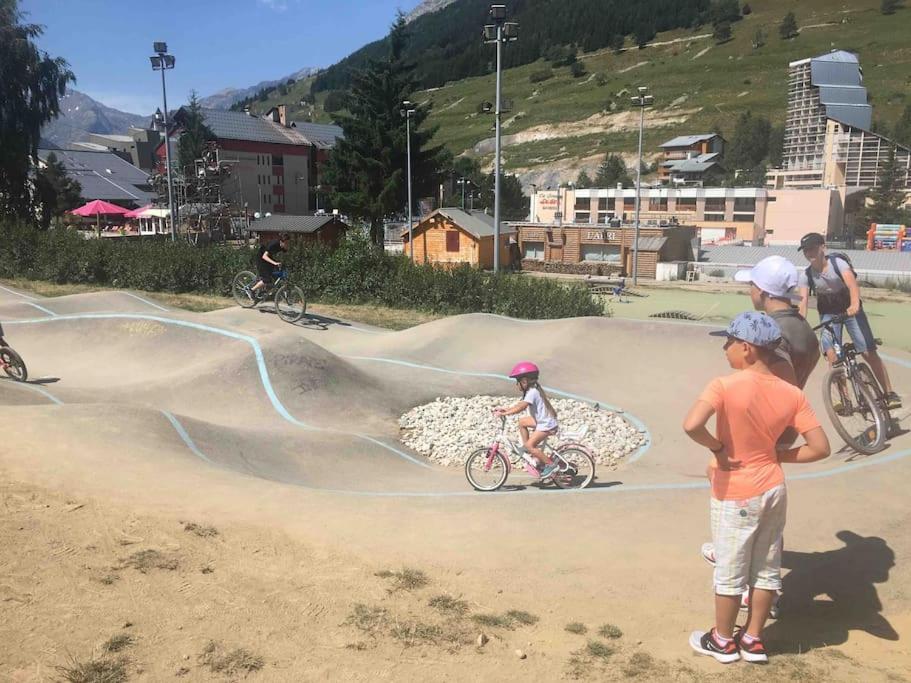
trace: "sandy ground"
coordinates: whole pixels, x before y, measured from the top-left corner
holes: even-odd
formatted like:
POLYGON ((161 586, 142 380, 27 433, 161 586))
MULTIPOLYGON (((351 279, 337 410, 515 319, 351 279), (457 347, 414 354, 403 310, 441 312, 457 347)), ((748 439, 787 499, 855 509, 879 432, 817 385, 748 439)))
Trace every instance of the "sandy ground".
MULTIPOLYGON (((397 333, 330 321, 289 327, 267 313, 229 309, 200 315, 160 309, 125 294, 110 292, 38 300, 0 289, 0 314, 8 339, 26 359, 34 385, 0 381, 0 503, 0 680, 55 680, 76 663, 116 667, 132 680, 515 680, 602 679, 691 680, 906 680, 911 663, 906 636, 911 627, 907 482, 911 469, 911 436, 898 436, 884 452, 863 460, 841 451, 826 462, 791 470, 785 615, 767 631, 774 662, 769 667, 721 666, 690 654, 685 637, 711 623, 711 571, 697 555, 708 526, 705 455, 687 443, 678 426, 685 409, 704 382, 725 371, 717 344, 701 326, 591 319, 530 323, 479 315, 444 319, 397 333), (509 387, 484 373, 501 374, 519 354, 538 358, 552 388, 620 407, 642 421, 650 436, 650 449, 580 495, 542 491, 521 480, 504 494, 474 494, 460 472, 431 467, 397 443, 396 419, 405 409, 443 394, 466 395, 509 387), (599 636, 604 624, 616 624, 622 637, 599 636), (563 630, 571 621, 587 625, 583 636, 563 630)), ((893 377, 901 388, 911 382, 911 355, 891 350, 893 377)), ((807 390, 817 409, 821 371, 807 390)))

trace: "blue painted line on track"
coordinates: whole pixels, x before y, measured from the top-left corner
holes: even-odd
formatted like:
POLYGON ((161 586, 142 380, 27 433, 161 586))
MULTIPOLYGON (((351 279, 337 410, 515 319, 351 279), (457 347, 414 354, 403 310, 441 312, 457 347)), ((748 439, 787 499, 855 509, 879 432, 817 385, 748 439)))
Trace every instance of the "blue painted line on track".
POLYGON ((12 380, 2 380, 7 381, 12 385, 30 390, 34 392, 39 393, 56 405, 64 405, 63 401, 62 401, 42 387, 25 382, 19 382, 12 380))
POLYGON ((58 314, 51 310, 31 301, 25 303, 53 317, 58 317, 58 314))
POLYGON ((167 308, 130 292, 124 291, 119 292, 130 297, 148 305, 149 306, 164 312, 170 312, 167 308))
POLYGON ((115 313, 88 313, 80 314, 61 315, 51 318, 10 321, 9 324, 36 324, 72 320, 102 320, 133 319, 148 320, 220 335, 247 343, 253 350, 262 385, 275 411, 288 422, 303 429, 349 435, 373 443, 394 454, 407 462, 429 469, 433 468, 401 450, 374 438, 355 433, 350 433, 313 426, 294 417, 279 399, 271 382, 262 349, 258 341, 251 336, 198 323, 152 315, 115 313))
POLYGON ((880 357, 894 364, 899 365, 906 368, 911 368, 911 361, 897 357, 887 354, 879 353, 880 357))
MULTIPOLYGON (((212 332, 251 343, 255 352, 267 392, 284 411, 283 418, 308 429, 331 432, 336 431, 311 427, 291 416, 277 398, 268 380, 261 348, 256 340, 246 335, 195 323, 140 314, 77 314, 38 319, 11 321, 7 324, 22 324, 55 322, 59 320, 86 319, 145 319, 212 332)), ((537 489, 524 489, 523 494, 560 495, 654 491, 698 490, 710 488, 707 481, 664 483, 622 484, 600 488, 570 491, 557 491, 537 489)), ((870 467, 899 461, 911 456, 911 448, 894 453, 853 463, 846 463, 833 468, 815 472, 788 475, 787 479, 792 481, 821 479, 856 471, 870 467)), ((415 498, 477 497, 483 494, 473 491, 433 492, 358 491, 331 489, 295 484, 300 488, 319 492, 360 497, 415 498)), ((201 452, 176 417, 165 411, 161 411, 193 454, 210 464, 218 466, 201 452)), ((446 373, 503 379, 502 375, 491 373, 475 373, 450 370, 403 361, 391 361, 395 364, 406 364, 418 368, 434 370, 446 373)), ((373 438, 360 434, 353 434, 413 461, 425 467, 429 466, 373 438)), ((57 405, 63 405, 62 401, 43 389, 32 385, 21 385, 43 394, 57 405)), ((390 358, 352 357, 371 361, 390 362, 390 358)), ((510 491, 500 491, 486 497, 508 496, 510 491)))
MULTIPOLYGON (((636 452, 628 458, 628 462, 635 462, 645 454, 652 444, 651 434, 646 425, 638 418, 622 409, 601 401, 551 387, 545 386, 546 391, 553 394, 591 404, 598 404, 608 410, 619 413, 628 420, 641 432, 645 435, 645 441, 636 452)), ((455 375, 497 379, 510 382, 514 380, 506 376, 494 373, 455 370, 396 359, 359 356, 343 356, 348 360, 383 363, 423 370, 455 375)))
POLYGON ((25 299, 33 300, 38 298, 18 292, 4 286, 0 285, 0 289, 6 292, 25 299))

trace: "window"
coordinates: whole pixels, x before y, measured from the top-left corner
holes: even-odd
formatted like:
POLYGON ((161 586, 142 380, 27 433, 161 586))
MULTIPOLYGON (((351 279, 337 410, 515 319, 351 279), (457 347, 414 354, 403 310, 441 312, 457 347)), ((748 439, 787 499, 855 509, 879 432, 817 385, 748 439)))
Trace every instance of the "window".
POLYGON ((272 160, 272 165, 275 166, 283 166, 283 155, 278 154, 280 155, 273 155, 272 160))
POLYGON ((724 214, 710 214, 706 213, 703 219, 706 222, 725 222, 724 214))
POLYGON ((666 212, 668 209, 668 202, 667 197, 650 197, 649 199, 648 210, 652 212, 666 212))
POLYGON ((706 198, 705 203, 705 213, 725 213, 725 198, 721 197, 722 198, 706 198))
POLYGON ((695 212, 697 207, 697 201, 696 197, 678 197, 676 203, 676 210, 684 212, 695 212))
POLYGON ((755 214, 751 213, 747 214, 740 214, 736 213, 732 215, 735 222, 746 222, 750 223, 754 222, 755 214))
POLYGON ((544 241, 523 241, 523 258, 529 260, 533 260, 544 261, 544 241))
POLYGON ((450 230, 445 232, 446 238, 446 252, 459 252, 460 248, 460 238, 459 231, 455 230, 450 230))
POLYGON ((590 198, 576 198, 574 207, 575 211, 590 211, 590 198))
POLYGON ((593 261, 619 263, 621 259, 621 249, 620 245, 586 244, 581 244, 581 255, 583 261, 593 261))
POLYGON ((738 213, 755 213, 756 205, 756 201, 755 197, 750 197, 748 198, 735 198, 734 203, 734 211, 738 213))
POLYGON ((635 206, 636 202, 635 197, 625 197, 624 200, 624 211, 631 211, 635 210, 635 206))
POLYGON ((574 215, 574 223, 580 223, 587 224, 591 222, 591 213, 588 211, 576 211, 574 215))

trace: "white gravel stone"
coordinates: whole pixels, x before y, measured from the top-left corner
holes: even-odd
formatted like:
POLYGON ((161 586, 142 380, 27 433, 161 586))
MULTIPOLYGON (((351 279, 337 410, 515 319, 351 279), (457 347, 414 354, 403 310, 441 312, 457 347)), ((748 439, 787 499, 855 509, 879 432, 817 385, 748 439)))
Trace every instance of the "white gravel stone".
MULTIPOLYGON (((415 407, 400 418, 401 437, 404 444, 438 464, 445 466, 460 467, 475 449, 488 446, 499 432, 500 422, 492 413, 494 408, 514 405, 518 397, 490 396, 442 397, 431 403, 415 407)), ((550 398, 558 416, 561 432, 577 432, 586 424, 589 431, 581 441, 593 454, 599 466, 613 468, 619 465, 622 460, 639 449, 645 442, 645 434, 629 422, 620 411, 605 410, 599 406, 569 399, 550 398)), ((518 440, 517 416, 508 417, 507 434, 514 442, 518 440)), ((559 434, 549 442, 555 447, 564 440, 559 434)))

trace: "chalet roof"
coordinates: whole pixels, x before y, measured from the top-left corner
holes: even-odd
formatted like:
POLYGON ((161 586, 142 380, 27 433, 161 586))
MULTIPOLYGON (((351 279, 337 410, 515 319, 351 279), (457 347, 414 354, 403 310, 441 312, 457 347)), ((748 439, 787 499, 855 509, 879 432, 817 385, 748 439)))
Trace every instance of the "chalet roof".
POLYGON ((250 224, 250 230, 257 233, 270 232, 283 232, 303 234, 308 234, 316 232, 330 223, 337 222, 341 223, 337 216, 329 214, 323 215, 304 215, 275 214, 257 220, 250 224))
MULTIPOLYGON (((254 116, 244 112, 228 111, 202 108, 202 112, 206 125, 217 138, 276 144, 310 146, 310 141, 296 129, 283 126, 271 120, 254 116)), ((186 109, 182 107, 175 116, 178 123, 185 114, 186 109)))
POLYGON ((109 151, 48 149, 38 149, 38 157, 44 163, 52 152, 63 165, 69 177, 80 183, 82 199, 91 200, 98 199, 107 201, 134 202, 139 205, 150 204, 157 196, 149 190, 149 174, 109 151))
MULTIPOLYGON (((444 216, 460 228, 479 239, 483 237, 494 236, 494 217, 482 211, 468 211, 457 208, 442 208, 432 213, 420 221, 415 227, 416 228, 438 215, 444 216)), ((507 234, 515 231, 515 228, 501 221, 501 234, 507 234)), ((402 232, 403 236, 408 233, 407 224, 402 232)))
POLYGON ((342 128, 336 125, 294 121, 294 125, 297 131, 301 134, 315 146, 320 149, 331 149, 335 147, 336 141, 344 136, 342 128))
POLYGON ((689 147, 700 142, 707 141, 720 136, 716 133, 705 133, 703 134, 698 134, 679 136, 672 139, 659 146, 662 148, 689 147))

